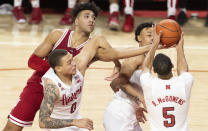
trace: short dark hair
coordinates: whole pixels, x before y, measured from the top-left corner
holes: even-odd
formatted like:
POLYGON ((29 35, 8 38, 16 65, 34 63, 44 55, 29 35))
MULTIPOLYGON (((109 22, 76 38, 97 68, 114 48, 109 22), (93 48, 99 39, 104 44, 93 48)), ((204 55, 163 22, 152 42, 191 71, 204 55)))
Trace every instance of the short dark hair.
POLYGON ((144 28, 149 28, 153 26, 153 23, 151 22, 146 22, 144 23, 143 23, 137 26, 136 30, 135 31, 135 39, 138 43, 139 42, 137 38, 138 34, 139 36, 141 32, 144 28))
POLYGON ((75 6, 72 11, 72 16, 74 21, 75 19, 81 11, 86 10, 91 10, 94 14, 96 18, 98 14, 98 7, 92 2, 88 2, 86 3, 80 3, 75 6))
POLYGON ((172 63, 169 57, 161 53, 160 53, 156 55, 153 62, 153 67, 155 72, 160 75, 168 75, 171 71, 172 67, 172 63))
POLYGON ((55 71, 55 66, 61 65, 60 64, 60 59, 64 56, 68 54, 68 51, 63 49, 56 49, 50 53, 48 59, 50 67, 52 67, 55 71))

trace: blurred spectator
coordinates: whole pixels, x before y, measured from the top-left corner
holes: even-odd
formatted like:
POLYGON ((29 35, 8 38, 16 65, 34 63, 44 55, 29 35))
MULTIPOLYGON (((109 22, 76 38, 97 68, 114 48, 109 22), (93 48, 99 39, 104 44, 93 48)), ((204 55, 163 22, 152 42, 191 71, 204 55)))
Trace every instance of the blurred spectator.
MULTIPOLYGON (((125 19, 122 30, 125 32, 132 32, 134 27, 133 9, 134 1, 135 0, 123 0, 124 8, 125 19)), ((119 10, 119 0, 109 0, 110 4, 109 11, 110 9, 110 15, 108 21, 108 27, 113 30, 118 30, 119 28, 120 23, 119 18, 120 15, 119 10)))
POLYGON ((72 17, 71 15, 72 7, 73 9, 77 2, 81 3, 85 2, 89 2, 91 0, 68 0, 68 7, 65 11, 64 15, 61 20, 60 23, 60 24, 64 25, 68 25, 73 23, 72 17))
POLYGON ((167 0, 167 15, 168 19, 171 19, 176 20, 175 13, 176 15, 176 6, 177 0, 167 0))
POLYGON ((189 0, 178 0, 180 1, 176 0, 168 0, 167 3, 168 12, 167 10, 168 13, 167 14, 169 19, 171 19, 176 20, 176 8, 177 2, 179 2, 179 6, 180 10, 177 18, 177 21, 182 27, 188 20, 188 18, 186 14, 186 10, 187 2, 189 0))
POLYGON ((205 26, 208 27, 208 0, 206 2, 206 4, 207 14, 205 22, 205 26))
POLYGON ((186 9, 188 0, 179 0, 179 6, 180 10, 177 18, 177 22, 182 26, 188 21, 188 18, 186 13, 186 9))
POLYGON ((68 0, 68 7, 65 12, 63 17, 62 18, 60 22, 60 24, 67 25, 74 23, 73 22, 71 14, 72 7, 73 9, 76 4, 77 0, 68 0))
MULTIPOLYGON (((31 0, 32 9, 32 13, 29 21, 30 24, 39 24, 42 19, 42 13, 40 8, 38 7, 40 7, 39 0, 31 0)), ((18 23, 25 23, 26 21, 26 17, 24 15, 24 8, 20 5, 22 5, 22 0, 14 0, 14 3, 13 14, 18 23)))
POLYGON ((13 9, 12 5, 11 5, 7 3, 3 3, 5 4, 1 4, 0 7, 0 14, 4 14, 2 15, 7 14, 12 14, 12 9, 13 9))

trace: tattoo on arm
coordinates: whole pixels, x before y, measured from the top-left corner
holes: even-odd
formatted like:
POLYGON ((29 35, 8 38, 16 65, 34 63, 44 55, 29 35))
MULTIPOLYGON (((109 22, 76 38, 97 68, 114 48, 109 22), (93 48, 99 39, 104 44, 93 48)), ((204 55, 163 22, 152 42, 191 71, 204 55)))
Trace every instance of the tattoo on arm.
POLYGON ((51 118, 50 116, 52 112, 54 107, 54 103, 58 97, 58 89, 56 85, 51 82, 47 82, 46 80, 44 87, 44 96, 40 109, 39 116, 39 120, 40 122, 43 126, 43 128, 61 128, 65 127, 70 126, 73 121, 73 119, 69 119, 65 120, 51 118))

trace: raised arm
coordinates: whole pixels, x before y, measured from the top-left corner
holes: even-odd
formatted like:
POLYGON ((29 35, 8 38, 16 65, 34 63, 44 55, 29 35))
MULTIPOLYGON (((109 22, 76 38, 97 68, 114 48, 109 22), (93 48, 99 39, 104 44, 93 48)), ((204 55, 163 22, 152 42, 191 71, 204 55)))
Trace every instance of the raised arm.
POLYGON ((50 116, 53 110, 55 101, 58 99, 59 95, 59 91, 57 86, 49 79, 45 79, 44 82, 44 97, 42 103, 40 107, 39 118, 39 124, 40 128, 62 128, 70 126, 76 126, 82 128, 86 128, 90 130, 94 129, 93 128, 93 125, 91 120, 87 119, 81 119, 77 120, 73 119, 63 119, 65 120, 52 118, 50 116))
POLYGON ((177 46, 176 45, 177 55, 177 71, 178 75, 182 74, 184 72, 188 72, 188 66, 185 56, 184 51, 184 47, 183 49, 184 44, 183 33, 181 34, 181 38, 177 46))
POLYGON ((48 34, 48 35, 42 43, 38 46, 30 57, 28 61, 28 66, 33 69, 38 71, 42 71, 44 72, 48 70, 49 69, 49 65, 47 61, 43 59, 43 58, 47 56, 52 49, 55 43, 56 43, 63 33, 63 31, 61 30, 55 30, 48 34))
POLYGON ((149 50, 150 46, 140 47, 135 48, 134 46, 133 48, 119 49, 111 48, 111 46, 108 46, 108 48, 106 48, 107 46, 105 45, 109 45, 109 44, 103 36, 97 36, 93 38, 88 42, 88 43, 82 50, 80 54, 76 56, 76 59, 75 59, 81 68, 80 70, 86 69, 90 61, 95 57, 102 61, 114 61, 118 59, 128 58, 131 57, 143 54, 149 50))
POLYGON ((156 32, 155 27, 154 28, 154 32, 153 36, 154 34, 153 39, 153 43, 150 50, 149 51, 146 56, 143 63, 142 67, 143 73, 148 72, 151 70, 153 61, 154 59, 155 53, 158 48, 158 46, 160 42, 160 37, 162 32, 160 32, 159 36, 156 32))

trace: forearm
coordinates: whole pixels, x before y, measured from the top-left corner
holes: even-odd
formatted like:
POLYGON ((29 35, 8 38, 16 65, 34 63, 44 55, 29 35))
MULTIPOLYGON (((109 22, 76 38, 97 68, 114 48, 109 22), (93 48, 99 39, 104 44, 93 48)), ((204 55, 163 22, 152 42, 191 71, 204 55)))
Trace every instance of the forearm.
POLYGON ((188 70, 188 65, 185 57, 184 50, 182 46, 179 46, 177 49, 177 72, 179 76, 182 72, 187 72, 188 70))
POLYGON ((119 81, 117 82, 120 86, 118 87, 128 95, 132 97, 132 99, 133 97, 135 101, 136 100, 141 99, 142 101, 141 97, 142 99, 143 93, 144 92, 139 92, 141 91, 135 89, 134 87, 133 89, 133 83, 132 85, 129 81, 130 78, 125 74, 121 73, 118 78, 119 81))
POLYGON ((144 97, 143 99, 143 92, 139 90, 135 90, 137 89, 133 88, 133 85, 129 83, 127 84, 121 84, 120 88, 123 90, 121 91, 123 91, 128 95, 132 97, 135 101, 139 101, 137 100, 143 101, 144 97))
POLYGON ((151 46, 149 44, 148 46, 138 47, 134 47, 126 49, 118 49, 114 50, 116 51, 116 54, 114 59, 120 59, 132 57, 144 54, 144 53, 148 52, 151 46))
POLYGON ((100 60, 103 61, 114 61, 118 59, 120 59, 132 57, 140 55, 146 53, 148 50, 149 52, 150 47, 149 44, 148 46, 140 47, 136 47, 135 49, 135 47, 124 49, 119 49, 111 48, 99 50, 99 55, 98 55, 100 60))
POLYGON ((152 66, 153 61, 156 50, 158 47, 158 45, 159 43, 155 44, 153 44, 151 48, 147 54, 144 60, 143 64, 143 68, 146 68, 150 70, 152 66))
POLYGON ((60 119, 56 119, 49 117, 42 117, 38 118, 41 120, 39 120, 40 124, 40 128, 62 128, 70 126, 77 126, 73 123, 75 123, 74 121, 76 120, 72 119, 64 119, 66 120, 60 119))

